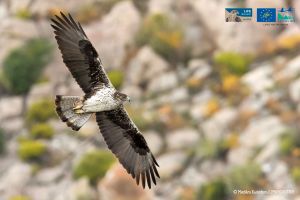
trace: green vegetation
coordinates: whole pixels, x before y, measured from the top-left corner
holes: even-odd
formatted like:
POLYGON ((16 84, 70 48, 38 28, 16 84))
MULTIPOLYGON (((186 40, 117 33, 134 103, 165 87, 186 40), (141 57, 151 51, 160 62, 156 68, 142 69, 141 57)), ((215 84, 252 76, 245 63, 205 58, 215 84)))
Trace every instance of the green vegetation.
POLYGON ((240 76, 244 74, 248 71, 249 67, 249 65, 251 62, 251 58, 248 56, 237 53, 229 52, 218 53, 214 58, 214 62, 217 66, 220 71, 221 75, 223 76, 227 74, 231 74, 235 75, 240 76))
POLYGON ((293 135, 289 134, 285 134, 287 135, 283 135, 280 140, 280 151, 283 155, 287 155, 291 153, 292 149, 295 145, 295 141, 293 135))
POLYGON ((227 178, 227 181, 230 189, 233 190, 237 188, 244 190, 249 189, 251 189, 256 186, 255 185, 259 179, 261 175, 262 174, 261 169, 258 164, 253 163, 249 163, 244 165, 234 167, 230 172, 227 178))
POLYGON ((52 127, 49 124, 45 123, 38 123, 40 124, 36 124, 31 127, 30 133, 33 138, 45 138, 47 139, 52 138, 53 134, 54 136, 54 131, 52 127))
POLYGON ((202 185, 198 192, 197 197, 198 200, 224 200, 228 198, 228 189, 224 180, 220 179, 218 179, 206 184, 202 185))
POLYGON ((2 154, 5 150, 5 141, 4 132, 0 127, 0 154, 2 154))
POLYGON ((55 105, 53 100, 51 100, 43 99, 32 104, 29 108, 26 114, 26 119, 29 124, 37 123, 41 122, 45 122, 51 118, 57 117, 56 116, 55 109, 55 105))
POLYGON ((281 135, 279 144, 280 148, 280 151, 282 155, 290 155, 292 152, 296 147, 300 147, 300 143, 299 136, 296 136, 293 132, 287 131, 281 135))
POLYGON ((159 54, 165 58, 170 61, 177 61, 180 56, 180 51, 183 46, 183 33, 181 27, 177 24, 169 19, 166 15, 158 14, 147 17, 137 34, 136 39, 138 46, 142 46, 148 44, 159 54))
POLYGON ((19 9, 16 13, 16 17, 20 19, 26 20, 31 18, 32 16, 32 14, 31 14, 29 9, 25 8, 21 8, 23 9, 19 9))
POLYGON ((87 3, 87 4, 82 6, 76 11, 75 18, 82 23, 87 23, 100 18, 110 11, 113 6, 121 0, 103 0, 93 3, 87 3))
POLYGON ((300 183, 300 167, 294 167, 292 170, 292 177, 295 183, 298 184, 300 183))
POLYGON ((197 152, 196 150, 198 156, 205 158, 210 158, 214 159, 223 158, 225 155, 229 147, 228 146, 226 140, 214 141, 207 139, 203 139, 205 140, 201 140, 199 146, 198 144, 197 152))
POLYGON ((101 150, 95 150, 91 152, 89 152, 82 157, 80 161, 75 167, 73 173, 75 178, 86 177, 89 179, 92 184, 96 184, 97 180, 103 178, 106 173, 106 172, 109 168, 114 162, 115 160, 113 156, 110 152, 101 150))
POLYGON ((3 65, 3 75, 6 79, 5 81, 6 85, 11 92, 15 94, 19 94, 26 95, 30 90, 32 85, 39 79, 44 67, 50 60, 52 52, 52 46, 48 40, 42 39, 32 39, 27 41, 25 45, 12 51, 5 59, 3 65))
POLYGON ((31 199, 27 196, 23 195, 15 195, 17 196, 13 196, 8 199, 10 200, 29 200, 31 199))
POLYGON ((36 140, 23 140, 19 142, 19 145, 18 154, 20 158, 26 161, 37 160, 41 158, 46 152, 46 145, 40 141, 36 140))
POLYGON ((114 87, 117 89, 121 88, 121 87, 123 83, 124 77, 123 72, 120 70, 114 70, 109 72, 108 71, 108 76, 114 87))

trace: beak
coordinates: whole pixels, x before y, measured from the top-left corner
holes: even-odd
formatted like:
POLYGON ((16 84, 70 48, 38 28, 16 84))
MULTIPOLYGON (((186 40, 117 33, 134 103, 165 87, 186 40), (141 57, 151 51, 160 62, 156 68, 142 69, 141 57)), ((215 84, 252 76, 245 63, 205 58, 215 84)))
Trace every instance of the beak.
POLYGON ((129 96, 127 99, 130 104, 131 100, 129 96))

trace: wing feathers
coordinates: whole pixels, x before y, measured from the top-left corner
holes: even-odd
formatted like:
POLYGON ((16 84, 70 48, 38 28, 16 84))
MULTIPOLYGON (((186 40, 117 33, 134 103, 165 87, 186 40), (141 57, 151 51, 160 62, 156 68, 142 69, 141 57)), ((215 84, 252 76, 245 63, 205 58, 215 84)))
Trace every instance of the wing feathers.
POLYGON ((144 188, 147 184, 150 189, 152 181, 156 185, 156 177, 160 178, 158 172, 156 168, 157 163, 154 157, 150 151, 143 137, 129 118, 126 112, 123 108, 119 108, 119 109, 111 111, 101 112, 96 114, 97 121, 102 134, 107 144, 109 149, 114 153, 126 170, 132 177, 136 179, 138 185, 141 179, 141 182, 144 188))
POLYGON ((53 23, 51 25, 54 30, 55 36, 64 62, 79 85, 87 95, 92 92, 95 85, 103 84, 107 86, 111 86, 109 81, 98 57, 98 54, 86 35, 79 22, 76 22, 70 14, 66 15, 61 12, 59 16, 55 15, 55 19, 50 19, 53 23), (86 49, 82 49, 82 46, 79 45, 83 43, 90 47, 86 49))

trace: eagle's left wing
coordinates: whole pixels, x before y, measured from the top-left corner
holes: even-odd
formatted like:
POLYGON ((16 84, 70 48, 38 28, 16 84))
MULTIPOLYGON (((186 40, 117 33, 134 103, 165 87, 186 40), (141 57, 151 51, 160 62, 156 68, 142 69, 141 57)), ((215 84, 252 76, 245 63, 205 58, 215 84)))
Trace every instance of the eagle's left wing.
POLYGON ((128 173, 132 175, 132 177, 136 179, 138 185, 141 177, 143 187, 145 187, 146 179, 149 188, 151 188, 151 180, 156 185, 156 176, 159 177, 159 174, 155 166, 159 166, 157 162, 151 152, 144 138, 136 127, 130 119, 127 113, 123 107, 110 111, 100 112, 96 113, 96 119, 99 126, 101 132, 107 144, 109 149, 114 153, 128 173))
POLYGON ((67 16, 61 12, 61 17, 57 16, 56 15, 56 19, 51 19, 54 24, 51 24, 54 30, 55 35, 60 51, 61 51, 63 60, 70 72, 84 92, 88 94, 92 92, 93 88, 99 85, 112 86, 104 70, 100 59, 96 50, 91 43, 88 38, 78 21, 77 24, 70 14, 67 16))

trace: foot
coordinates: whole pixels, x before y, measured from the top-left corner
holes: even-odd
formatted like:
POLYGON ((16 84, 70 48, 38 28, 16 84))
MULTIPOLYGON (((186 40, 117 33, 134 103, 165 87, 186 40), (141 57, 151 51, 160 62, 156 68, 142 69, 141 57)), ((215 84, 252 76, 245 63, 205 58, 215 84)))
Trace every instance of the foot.
POLYGON ((81 114, 85 112, 82 110, 83 105, 80 103, 76 105, 75 105, 73 109, 76 114, 81 114))

